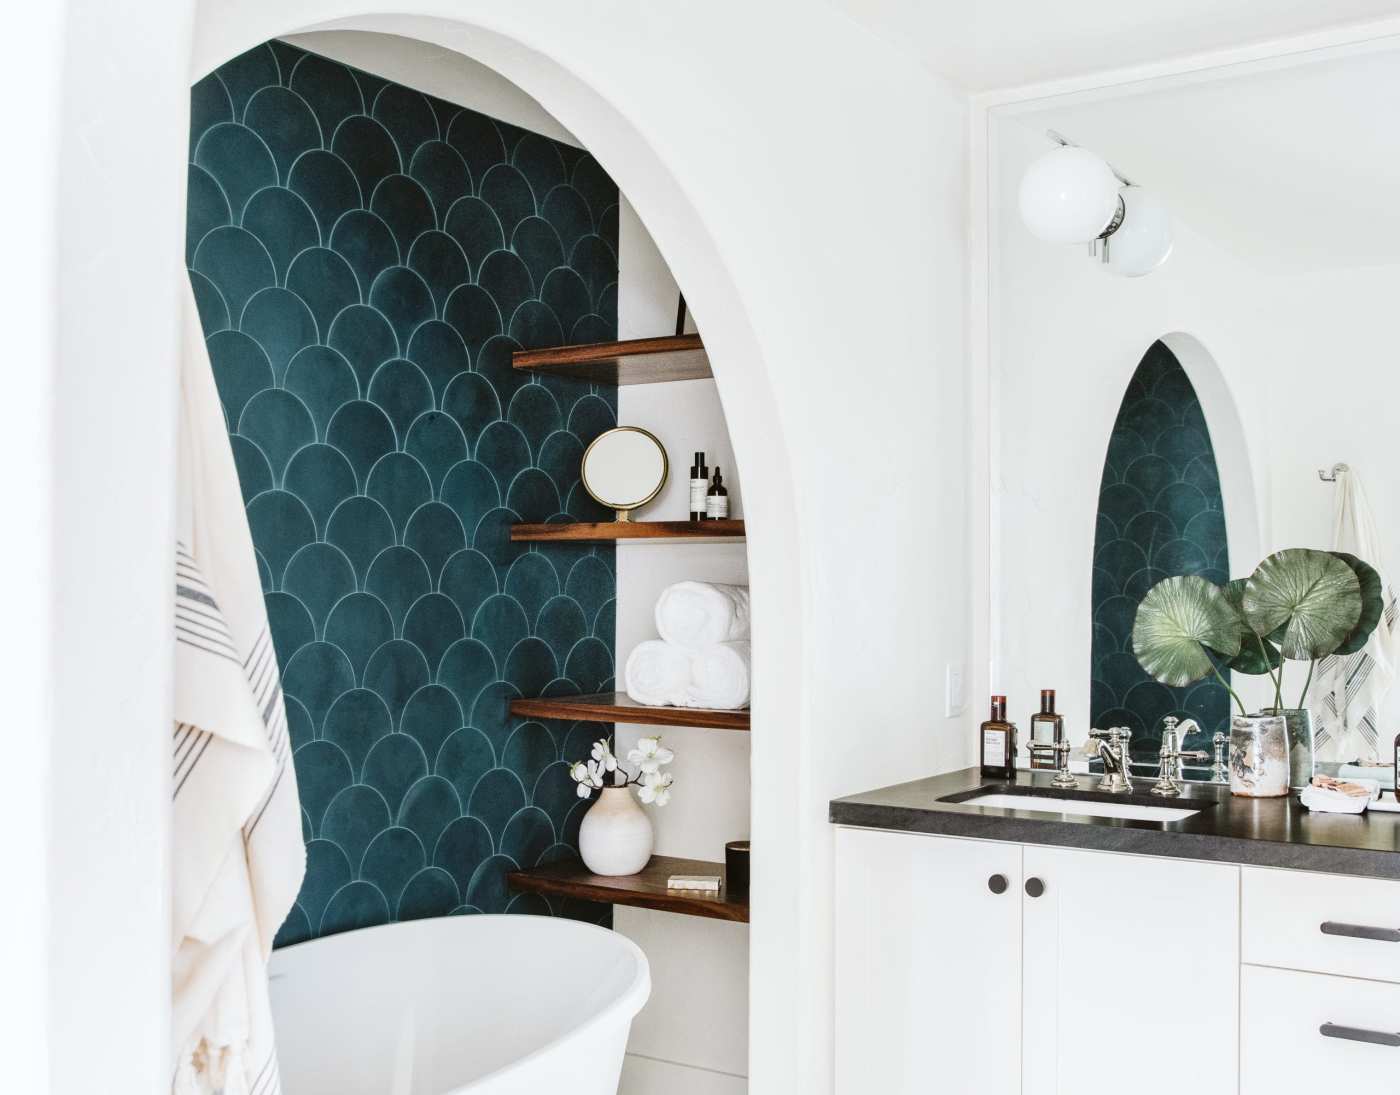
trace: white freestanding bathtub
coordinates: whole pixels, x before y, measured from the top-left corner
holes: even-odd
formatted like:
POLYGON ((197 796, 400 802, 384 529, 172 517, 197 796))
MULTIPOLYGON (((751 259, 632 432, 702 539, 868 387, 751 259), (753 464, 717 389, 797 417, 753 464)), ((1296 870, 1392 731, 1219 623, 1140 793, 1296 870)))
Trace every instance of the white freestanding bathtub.
POLYGON ((467 915, 391 924, 331 936, 275 951, 271 961, 272 999, 284 1095, 606 1095, 615 1094, 631 1021, 650 995, 649 965, 642 951, 627 938, 597 926, 547 916, 467 915))

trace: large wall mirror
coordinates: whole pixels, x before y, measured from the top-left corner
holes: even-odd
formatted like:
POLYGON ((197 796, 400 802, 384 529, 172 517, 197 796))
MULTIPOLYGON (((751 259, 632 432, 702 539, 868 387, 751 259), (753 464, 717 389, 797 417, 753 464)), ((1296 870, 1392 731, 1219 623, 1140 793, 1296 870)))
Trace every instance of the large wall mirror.
MULTIPOLYGON (((1211 733, 1226 727, 1233 701, 1218 681, 1171 689, 1145 674, 1132 654, 1131 630, 1138 603, 1153 583, 1169 575, 1198 574, 1218 583, 1249 575, 1265 555, 1287 547, 1336 548, 1341 504, 1365 495, 1371 518, 1368 560, 1390 585, 1400 584, 1400 369, 1393 330, 1400 301, 1400 124, 1400 44, 1371 44, 1020 104, 991 113, 990 417, 992 468, 990 591, 991 685, 1009 695, 1013 715, 1023 727, 1043 688, 1055 688, 1073 741, 1082 741, 1090 726, 1128 725, 1140 775, 1152 770, 1165 717, 1195 718, 1202 731, 1186 745, 1208 748, 1211 733), (1168 259, 1146 276, 1126 277, 1080 247, 1048 244, 1030 232, 1018 208, 1018 189, 1027 167, 1055 146, 1055 135, 1098 154, 1135 185, 1151 190, 1169 214, 1175 242, 1168 259), (1341 462, 1350 468, 1333 480, 1318 476, 1341 462)), ((1324 751, 1331 762, 1387 755, 1400 721, 1400 689, 1376 690, 1371 710, 1359 704, 1324 751)), ((1251 711, 1272 704, 1273 684, 1225 671, 1251 711)), ((1298 703, 1307 663, 1286 664, 1283 706, 1298 703)), ((1374 685, 1387 677, 1386 665, 1363 667, 1374 685)), ((1337 701, 1311 690, 1307 707, 1337 701)))

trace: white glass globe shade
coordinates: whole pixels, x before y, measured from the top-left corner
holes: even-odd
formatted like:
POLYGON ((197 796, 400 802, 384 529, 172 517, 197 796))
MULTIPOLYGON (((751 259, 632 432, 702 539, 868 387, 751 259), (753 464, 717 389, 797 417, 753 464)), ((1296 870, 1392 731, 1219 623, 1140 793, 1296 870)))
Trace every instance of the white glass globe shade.
POLYGON ((1108 239, 1108 268, 1114 273, 1127 277, 1138 277, 1150 273, 1164 263, 1172 251, 1174 240, 1171 219, 1165 207, 1155 195, 1136 186, 1129 186, 1120 191, 1125 210, 1122 224, 1108 239))
POLYGON ((1061 244, 1084 243, 1097 238, 1117 213, 1119 184, 1107 162, 1085 149, 1065 146, 1046 153, 1031 164, 1020 182, 1019 201, 1021 215, 1028 229, 1042 241, 1061 244))

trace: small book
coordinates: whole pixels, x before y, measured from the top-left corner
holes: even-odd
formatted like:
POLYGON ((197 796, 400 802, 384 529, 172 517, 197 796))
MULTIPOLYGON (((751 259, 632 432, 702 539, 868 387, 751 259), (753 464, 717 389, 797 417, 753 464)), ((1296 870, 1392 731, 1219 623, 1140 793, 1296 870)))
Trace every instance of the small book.
POLYGON ((720 876, 712 875, 673 875, 668 878, 668 889, 718 893, 721 883, 720 876))

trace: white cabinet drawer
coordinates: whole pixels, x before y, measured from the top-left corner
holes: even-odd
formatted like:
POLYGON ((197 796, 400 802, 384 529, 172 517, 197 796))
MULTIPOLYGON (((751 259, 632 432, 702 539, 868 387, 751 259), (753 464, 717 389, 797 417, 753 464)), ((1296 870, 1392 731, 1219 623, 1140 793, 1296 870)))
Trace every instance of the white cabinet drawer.
POLYGON ((1242 961, 1246 963, 1400 982, 1400 882, 1248 867, 1242 871, 1242 961))
POLYGON ((1280 1095, 1284 1093, 1391 1089, 1400 1063, 1400 1045, 1384 1045, 1357 1039, 1373 1036, 1400 1042, 1400 985, 1246 966, 1241 973, 1240 1095, 1280 1095))

